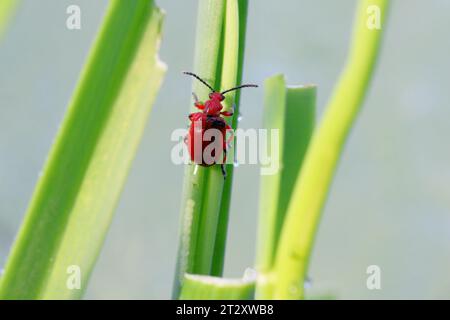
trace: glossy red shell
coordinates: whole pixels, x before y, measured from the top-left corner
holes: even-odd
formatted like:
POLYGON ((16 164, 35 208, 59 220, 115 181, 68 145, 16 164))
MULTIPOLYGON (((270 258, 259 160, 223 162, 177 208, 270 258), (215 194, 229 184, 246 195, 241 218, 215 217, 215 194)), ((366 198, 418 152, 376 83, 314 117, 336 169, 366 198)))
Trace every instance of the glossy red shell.
POLYGON ((226 122, 221 116, 211 116, 203 112, 198 112, 190 115, 191 124, 189 130, 186 141, 190 155, 191 161, 202 166, 210 166, 219 163, 225 163, 226 157, 224 150, 226 150, 226 122), (220 141, 221 148, 214 148, 214 146, 209 144, 216 143, 214 139, 215 138, 214 134, 210 132, 209 134, 205 136, 205 132, 210 129, 217 129, 216 134, 221 133, 220 141), (207 149, 212 149, 211 157, 207 157, 209 150, 207 149), (211 158, 216 159, 216 161, 211 161, 211 158), (211 136, 211 141, 208 141, 211 136), (206 148, 207 152, 204 152, 206 148))

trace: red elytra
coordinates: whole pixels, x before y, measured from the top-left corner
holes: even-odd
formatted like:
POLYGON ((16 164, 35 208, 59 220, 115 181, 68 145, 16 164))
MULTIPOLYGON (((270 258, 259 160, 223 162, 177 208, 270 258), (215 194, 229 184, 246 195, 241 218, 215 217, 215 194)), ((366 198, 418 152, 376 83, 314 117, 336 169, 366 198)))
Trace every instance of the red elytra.
POLYGON ((194 77, 210 89, 209 100, 203 103, 198 100, 197 96, 193 92, 194 100, 194 106, 202 112, 191 113, 189 116, 190 124, 189 131, 185 139, 190 155, 191 161, 198 165, 206 167, 216 164, 220 164, 224 178, 226 177, 226 173, 224 165, 226 161, 227 145, 233 138, 232 132, 228 140, 226 139, 227 130, 232 131, 232 129, 227 123, 223 117, 228 117, 233 115, 233 111, 222 111, 223 107, 222 102, 225 98, 225 93, 247 87, 257 87, 257 85, 251 84, 242 85, 220 92, 216 91, 204 80, 195 74, 190 72, 183 73, 194 77), (197 146, 201 143, 201 147, 197 146), (216 138, 220 139, 218 142, 216 138))

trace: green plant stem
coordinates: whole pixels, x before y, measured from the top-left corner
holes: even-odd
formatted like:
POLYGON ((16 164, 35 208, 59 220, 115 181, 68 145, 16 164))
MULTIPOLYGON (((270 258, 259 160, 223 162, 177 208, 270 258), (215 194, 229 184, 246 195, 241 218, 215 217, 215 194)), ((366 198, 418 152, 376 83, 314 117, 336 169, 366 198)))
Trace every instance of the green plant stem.
POLYGON ((0 281, 0 299, 69 299, 80 298, 86 288, 90 274, 102 245, 124 182, 144 129, 152 104, 161 84, 166 67, 157 60, 157 52, 161 34, 163 15, 151 0, 112 0, 100 31, 90 55, 44 169, 43 174, 37 185, 24 220, 0 281), (71 283, 71 276, 80 276, 80 288, 75 280, 71 283))
POLYGON ((304 292, 303 288, 312 246, 323 206, 345 141, 357 115, 367 91, 379 50, 382 34, 384 29, 388 6, 388 0, 365 0, 359 2, 354 29, 353 40, 347 65, 343 73, 332 97, 320 126, 314 135, 309 148, 299 177, 296 183, 292 199, 289 205, 277 251, 273 279, 274 287, 272 299, 298 299, 303 298, 304 292), (369 16, 367 9, 373 5, 377 6, 381 15, 381 29, 369 29, 366 24, 369 16))
MULTIPOLYGON (((233 178, 234 174, 234 164, 227 164, 226 166, 227 178, 224 183, 220 207, 215 243, 213 262, 211 274, 215 276, 221 276, 223 272, 225 252, 225 248, 227 237, 230 204, 231 200, 233 178)), ((238 30, 239 34, 238 58, 238 68, 236 80, 236 84, 240 84, 242 80, 246 33, 248 5, 248 1, 239 0, 238 4, 239 26, 238 30)), ((234 92, 235 102, 235 108, 233 117, 231 119, 231 128, 238 128, 238 119, 240 111, 240 91, 234 92)), ((233 160, 234 158, 233 148, 229 154, 229 160, 233 160)), ((229 87, 226 85, 222 85, 222 90, 229 87)))
MULTIPOLYGON (((178 298, 180 291, 180 287, 185 273, 196 273, 199 268, 198 263, 198 235, 200 226, 203 201, 207 186, 207 178, 208 170, 202 167, 193 165, 188 165, 185 170, 185 174, 181 207, 180 238, 173 292, 173 298, 178 298)), ((215 88, 220 85, 220 79, 218 73, 221 69, 221 62, 220 55, 223 23, 225 11, 225 1, 220 1, 200 0, 198 9, 195 57, 195 72, 215 88)), ((202 99, 208 97, 209 91, 204 85, 194 80, 193 83, 193 91, 202 99)), ((196 112, 195 108, 191 106, 191 112, 196 112)))
MULTIPOLYGON (((224 181, 221 171, 220 166, 204 167, 189 165, 185 172, 185 180, 182 199, 180 241, 173 297, 178 297, 184 273, 211 275, 219 275, 222 269, 229 207, 232 169, 228 166, 228 181, 224 181)), ((195 73, 204 78, 217 90, 221 90, 238 85, 242 74, 243 50, 243 42, 247 4, 247 0, 230 0, 224 1, 200 0, 199 7, 196 46, 195 73)), ((207 99, 209 90, 194 79, 194 90, 201 100, 207 99)), ((224 104, 230 110, 234 102, 237 104, 237 97, 235 92, 228 94, 224 104)), ((230 123, 235 130, 237 122, 238 107, 230 123)), ((199 111, 192 108, 191 111, 199 111)))
MULTIPOLYGON (((277 166, 273 167, 274 172, 261 176, 260 203, 257 249, 257 261, 258 281, 256 293, 256 299, 268 299, 271 295, 271 282, 267 280, 270 276, 286 211, 293 189, 296 177, 300 171, 305 153, 314 127, 316 86, 302 86, 287 88, 283 75, 278 75, 266 79, 264 87, 264 101, 263 128, 270 130, 269 135, 268 155, 273 163, 279 162, 277 166), (278 138, 272 143, 271 135, 273 130, 278 130, 278 138)), ((268 171, 269 166, 263 169, 268 171)))

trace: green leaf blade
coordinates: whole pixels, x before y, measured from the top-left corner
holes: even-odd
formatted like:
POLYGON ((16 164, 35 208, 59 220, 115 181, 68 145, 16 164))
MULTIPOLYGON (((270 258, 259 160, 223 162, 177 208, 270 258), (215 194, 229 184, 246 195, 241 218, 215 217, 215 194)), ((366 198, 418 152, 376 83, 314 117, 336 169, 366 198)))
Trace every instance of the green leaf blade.
POLYGON ((161 83, 166 68, 156 58, 163 17, 162 12, 154 6, 153 1, 143 0, 120 1, 114 0, 110 4, 105 20, 84 70, 60 131, 53 146, 42 176, 37 186, 24 221, 0 282, 0 299, 68 299, 81 297, 111 221, 112 215, 140 139, 154 99, 161 83), (72 265, 79 266, 81 273, 81 289, 71 290, 65 285, 68 277, 67 268, 72 265))
POLYGON ((311 85, 307 86, 287 87, 283 75, 277 75, 266 79, 264 89, 264 99, 263 128, 268 130, 268 146, 269 156, 272 162, 278 162, 278 168, 272 168, 270 174, 261 175, 258 234, 257 249, 257 260, 256 264, 259 276, 256 292, 256 299, 269 299, 272 294, 272 271, 282 227, 285 219, 286 211, 293 189, 296 177, 301 170, 303 161, 314 127, 315 119, 316 87, 311 85), (270 130, 278 130, 278 139, 272 142, 270 130))

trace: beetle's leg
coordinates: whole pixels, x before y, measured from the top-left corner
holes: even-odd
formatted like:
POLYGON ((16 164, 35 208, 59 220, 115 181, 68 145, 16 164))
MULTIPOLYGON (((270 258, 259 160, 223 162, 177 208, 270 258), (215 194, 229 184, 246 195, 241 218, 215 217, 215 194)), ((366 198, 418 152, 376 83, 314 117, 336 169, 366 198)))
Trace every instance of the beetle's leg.
POLYGON ((221 169, 224 180, 225 180, 227 175, 224 164, 221 164, 221 169))
POLYGON ((219 113, 222 115, 228 117, 233 115, 234 113, 235 107, 234 103, 232 108, 231 111, 223 111, 219 113))
POLYGON ((199 109, 202 110, 204 110, 205 107, 203 103, 199 101, 198 97, 197 96, 193 91, 192 93, 194 100, 194 106, 199 109))
POLYGON ((220 112, 221 115, 228 117, 233 115, 235 113, 228 111, 223 111, 225 112, 220 112))
POLYGON ((227 175, 225 167, 226 160, 227 154, 226 148, 224 146, 223 151, 223 163, 221 163, 221 169, 224 180, 225 180, 227 175))
POLYGON ((193 92, 192 91, 192 95, 195 103, 198 103, 199 101, 198 96, 193 92))
POLYGON ((200 110, 204 110, 205 107, 204 104, 200 103, 202 102, 198 102, 193 105, 200 110))

